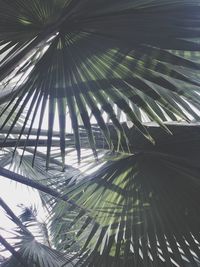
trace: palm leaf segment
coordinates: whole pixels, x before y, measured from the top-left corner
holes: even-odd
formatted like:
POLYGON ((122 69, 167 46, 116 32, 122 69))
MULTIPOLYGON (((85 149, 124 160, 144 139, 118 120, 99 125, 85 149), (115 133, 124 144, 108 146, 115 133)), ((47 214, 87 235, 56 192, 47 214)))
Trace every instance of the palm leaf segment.
POLYGON ((30 130, 26 136, 28 140, 35 120, 39 116, 38 128, 35 147, 36 153, 46 106, 48 106, 47 168, 51 151, 54 120, 58 110, 60 133, 60 149, 64 163, 65 147, 66 115, 69 111, 77 152, 80 161, 80 151, 79 124, 84 125, 93 151, 96 156, 94 139, 90 119, 91 112, 103 133, 110 147, 112 148, 112 138, 105 122, 105 113, 113 123, 118 133, 119 138, 126 139, 125 134, 115 107, 122 111, 131 122, 149 139, 153 141, 147 130, 142 123, 141 113, 159 124, 169 133, 162 121, 182 119, 186 120, 200 118, 193 107, 198 106, 200 99, 198 92, 199 88, 199 77, 196 73, 199 69, 199 63, 195 56, 195 51, 199 51, 199 1, 122 1, 74 1, 37 0, 31 1, 11 1, 1 0, 0 23, 1 64, 0 79, 2 86, 3 102, 7 92, 7 104, 1 113, 1 116, 12 104, 12 109, 9 116, 2 122, 1 129, 5 127, 14 111, 16 116, 11 125, 6 138, 9 136, 23 111, 28 107, 21 129, 19 140, 27 127, 30 130))
MULTIPOLYGON (((77 237, 84 241, 80 263, 84 266, 108 266, 108 262, 111 266, 187 266, 187 262, 190 262, 191 266, 199 266, 199 259, 200 255, 199 248, 200 241, 199 236, 199 217, 198 213, 199 191, 199 170, 198 163, 196 164, 187 160, 164 154, 150 152, 148 153, 141 153, 127 157, 108 163, 92 176, 88 176, 81 182, 67 189, 65 193, 80 205, 85 207, 88 212, 80 212, 71 224, 74 227, 77 223, 82 225, 77 233, 77 237)), ((63 222, 56 226, 53 222, 52 228, 60 229, 66 223, 66 208, 62 215, 63 222)), ((58 203, 55 208, 55 213, 62 210, 58 203)), ((62 231, 59 238, 62 240, 62 231)))
MULTIPOLYGON (((67 263, 67 267, 74 266, 69 261, 68 257, 59 251, 52 248, 49 236, 47 225, 45 222, 40 222, 37 218, 37 210, 32 207, 28 208, 26 207, 22 213, 20 217, 21 221, 25 223, 26 227, 32 229, 36 228, 37 233, 38 231, 38 236, 36 236, 40 241, 36 240, 32 240, 28 239, 24 236, 21 237, 22 239, 19 252, 23 255, 23 258, 30 266, 36 264, 39 266, 43 265, 48 266, 48 265, 53 267, 57 266, 59 267, 67 263)), ((10 267, 10 261, 9 264, 10 267)))
MULTIPOLYGON (((188 144, 182 148, 187 151, 187 158, 180 158, 181 151, 172 150, 170 155, 164 154, 160 151, 167 151, 168 145, 154 146, 151 151, 124 157, 109 162, 93 174, 82 179, 77 171, 77 179, 66 176, 72 172, 68 170, 67 174, 60 175, 56 174, 58 168, 52 169, 52 175, 55 171, 55 176, 51 175, 45 178, 46 173, 44 160, 37 158, 34 169, 31 168, 31 156, 26 154, 20 168, 23 175, 36 179, 59 192, 63 199, 71 203, 76 203, 76 208, 56 198, 46 197, 46 202, 52 209, 51 232, 55 247, 60 251, 68 252, 74 243, 78 243, 82 249, 78 254, 79 258, 76 266, 105 266, 109 265, 114 266, 187 266, 198 266, 200 257, 199 248, 200 241, 199 236, 199 163, 194 150, 187 148, 188 144)), ((27 234, 19 236, 21 241, 19 253, 30 266, 35 263, 43 267, 43 261, 51 266, 69 266, 62 259, 60 254, 35 241, 27 234), (57 261, 57 255, 61 261, 57 261)), ((189 133, 185 130, 183 135, 181 130, 177 138, 189 136, 191 141, 199 135, 189 127, 189 133)), ((1 156, 1 165, 6 165, 10 163, 10 154, 1 156)), ((17 260, 12 257, 4 266, 20 266, 17 260)), ((27 232, 18 221, 23 231, 27 232)), ((56 159, 51 159, 54 164, 56 159)), ((18 168, 19 159, 16 163, 18 168)))

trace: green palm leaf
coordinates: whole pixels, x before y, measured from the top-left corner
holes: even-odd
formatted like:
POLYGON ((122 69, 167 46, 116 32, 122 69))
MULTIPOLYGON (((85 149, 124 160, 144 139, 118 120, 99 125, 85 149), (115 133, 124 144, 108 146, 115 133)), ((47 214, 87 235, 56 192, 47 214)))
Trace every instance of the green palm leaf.
POLYGON ((118 266, 155 266, 157 261, 158 266, 186 266, 186 259, 194 266, 198 266, 200 253, 199 246, 199 218, 198 211, 199 187, 200 183, 199 176, 199 169, 197 165, 187 160, 164 154, 150 152, 127 157, 108 163, 97 172, 65 191, 69 196, 81 206, 84 206, 88 212, 77 216, 71 225, 77 224, 82 217, 82 227, 77 235, 80 238, 86 240, 82 250, 83 254, 88 250, 87 260, 84 266, 105 266, 111 260, 112 264, 118 266))
POLYGON ((35 239, 28 226, 13 213, 6 204, 1 201, 1 206, 18 226, 16 244, 12 245, 0 235, 0 243, 14 255, 3 266, 7 267, 27 265, 31 267, 68 266, 68 261, 64 254, 73 251, 78 252, 71 260, 78 266, 196 266, 200 266, 199 209, 199 188, 200 182, 198 160, 198 130, 200 95, 199 91, 200 81, 199 34, 200 12, 200 0, 105 0, 0 0, 0 144, 3 150, 0 154, 0 174, 5 177, 27 185, 40 191, 42 202, 50 214, 49 221, 52 241, 56 250, 35 239), (73 164, 74 159, 70 152, 75 150, 79 165, 85 159, 80 168, 89 170, 91 174, 86 176, 68 165, 73 164), (92 162, 90 154, 85 151, 89 146, 96 159, 104 155, 100 163, 107 161, 99 170, 96 162, 92 162), (171 121, 184 121, 184 126, 174 126, 171 121), (160 128, 149 127, 149 121, 160 128), (192 120, 196 127, 187 127, 192 120), (101 148, 110 150, 110 154, 106 154, 101 148), (130 130, 126 125, 135 125, 130 130))
POLYGON ((64 264, 68 264, 68 266, 74 266, 69 261, 68 257, 62 253, 57 251, 52 248, 50 242, 48 233, 47 226, 44 222, 42 223, 37 220, 37 216, 34 209, 30 208, 25 208, 22 213, 18 218, 2 199, 0 199, 0 205, 6 212, 8 216, 17 226, 17 227, 13 233, 15 237, 9 238, 13 240, 14 244, 11 246, 4 238, 0 236, 0 241, 12 254, 12 256, 5 261, 2 266, 9 267, 16 266, 20 267, 31 266, 35 267, 36 266, 40 267, 45 266, 56 266, 60 267, 64 264))
MULTIPOLYGON (((68 1, 22 1, 8 2, 2 0, 0 38, 2 46, 1 52, 4 56, 1 62, 0 79, 5 85, 5 92, 9 83, 15 79, 19 79, 13 90, 13 94, 8 103, 15 103, 15 109, 20 105, 21 107, 14 120, 15 124, 25 107, 35 110, 28 115, 23 127, 31 127, 27 120, 34 121, 35 113, 40 114, 37 139, 39 142, 45 107, 49 101, 49 114, 47 152, 47 166, 48 168, 51 151, 53 125, 56 112, 55 106, 61 106, 61 101, 66 105, 70 115, 78 156, 80 160, 80 134, 78 130, 80 123, 84 125, 94 153, 96 155, 94 140, 89 120, 89 113, 92 112, 110 147, 113 148, 112 139, 105 123, 105 118, 101 113, 99 106, 106 112, 116 127, 120 143, 121 136, 126 139, 124 132, 116 113, 110 106, 115 104, 144 135, 153 142, 152 138, 143 125, 137 109, 143 112, 151 120, 155 121, 168 132, 163 122, 170 118, 174 120, 181 119, 188 120, 192 118, 199 119, 199 114, 189 104, 199 106, 199 77, 197 73, 199 69, 199 62, 192 57, 199 48, 199 19, 198 15, 199 7, 199 1, 144 1, 140 2, 136 1, 115 2, 84 1, 80 3, 68 1), (38 95, 37 104, 31 106, 30 101, 38 95), (81 115, 79 121, 77 113, 81 115), (109 104, 105 100, 109 98, 109 104)), ((61 110, 59 107, 60 135, 60 147, 64 164, 64 151, 65 143, 63 137, 66 129, 66 106, 61 110)), ((34 149, 36 154, 37 148, 37 142, 34 149)), ((3 124, 4 127, 9 117, 3 124)), ((14 112, 14 108, 10 115, 14 112)))

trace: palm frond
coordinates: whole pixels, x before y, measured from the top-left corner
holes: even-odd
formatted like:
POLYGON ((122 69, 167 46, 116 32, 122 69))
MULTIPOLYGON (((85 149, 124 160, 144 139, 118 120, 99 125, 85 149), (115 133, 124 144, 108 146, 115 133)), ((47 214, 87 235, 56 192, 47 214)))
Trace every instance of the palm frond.
POLYGON ((0 175, 39 190, 41 199, 50 213, 50 226, 52 241, 57 251, 35 239, 28 226, 37 222, 36 217, 30 209, 19 219, 0 198, 0 204, 17 226, 15 244, 9 244, 5 238, 0 236, 0 241, 13 255, 2 267, 20 267, 24 264, 31 267, 63 267, 69 265, 68 258, 64 255, 72 250, 78 252, 71 260, 78 266, 168 266, 200 266, 199 208, 200 172, 198 160, 199 146, 192 150, 199 141, 199 137, 200 75, 200 37, 200 4, 199 0, 81 0, 0 0, 0 146, 4 148, 0 154, 0 175), (101 148, 111 151, 99 163, 108 162, 98 169, 98 163, 91 160, 90 154, 83 152, 89 148, 96 159, 101 157, 101 148), (77 161, 76 167, 85 156, 86 161, 77 169, 68 167, 74 160, 74 155, 70 158, 71 153, 75 148, 77 161), (188 126, 191 121, 196 125, 191 131, 185 126, 174 127, 172 122, 184 121, 188 126), (158 131, 149 126, 149 122, 159 126, 158 131), (87 169, 91 168, 87 177, 80 172, 87 169), (179 142, 180 128, 184 131, 179 142), (126 125, 135 125, 130 130, 126 125), (110 154, 113 158, 110 162, 110 154))
POLYGON ((5 86, 4 91, 14 79, 18 79, 13 88, 13 92, 8 103, 14 103, 15 109, 20 106, 19 111, 15 118, 16 123, 26 106, 29 110, 22 128, 21 136, 26 126, 31 129, 35 119, 36 113, 40 114, 35 152, 36 153, 46 106, 49 106, 48 118, 47 168, 51 153, 53 125, 57 106, 59 111, 60 139, 60 147, 64 166, 64 151, 65 145, 64 136, 69 127, 66 123, 66 112, 69 111, 78 157, 80 161, 80 140, 79 125, 83 124, 87 132, 91 147, 96 157, 95 145, 90 117, 91 111, 112 150, 112 138, 101 110, 106 113, 118 132, 119 142, 126 138, 121 122, 117 117, 115 104, 139 130, 152 142, 154 141, 141 121, 140 111, 150 120, 156 121, 165 131, 169 132, 162 121, 182 119, 186 120, 199 119, 199 113, 190 105, 199 106, 199 60, 194 59, 195 52, 199 50, 199 1, 141 1, 105 1, 70 1, 15 1, 9 2, 1 0, 2 8, 0 12, 0 40, 2 45, 1 52, 6 54, 1 63, 0 79, 5 86))
MULTIPOLYGON (((11 252, 12 256, 3 263, 2 267, 10 267, 14 266, 21 267, 29 266, 33 267, 36 266, 40 267, 47 266, 56 267, 60 267, 64 264, 69 264, 66 266, 74 266, 69 261, 68 257, 62 253, 55 250, 50 247, 49 246, 39 242, 29 229, 32 230, 32 224, 30 224, 30 219, 36 223, 41 229, 41 223, 37 222, 36 218, 31 209, 29 209, 29 214, 27 217, 27 209, 21 215, 19 220, 7 205, 1 198, 0 200, 0 204, 5 210, 9 216, 12 221, 18 226, 15 231, 15 235, 12 239, 15 241, 12 247, 4 238, 0 236, 0 241, 3 246, 10 252, 11 252), (26 223, 20 220, 21 218, 26 221, 26 223)), ((39 234, 41 238, 41 234, 45 241, 44 228, 39 234)))
MULTIPOLYGON (((71 224, 73 227, 77 222, 82 224, 76 237, 86 241, 81 251, 82 253, 83 266, 105 266, 109 262, 114 266, 152 266, 178 266, 186 266, 188 261, 194 266, 198 266, 200 257, 199 232, 199 210, 198 206, 200 181, 198 164, 182 158, 154 152, 136 154, 108 163, 93 175, 87 177, 77 184, 66 189, 66 192, 78 205, 86 207, 87 213, 80 212, 71 224)), ((61 213, 64 221, 66 211, 61 213)))
POLYGON ((21 267, 28 266, 32 267, 36 266, 41 267, 45 266, 56 267, 61 267, 64 263, 68 266, 73 266, 73 264, 69 263, 69 259, 59 252, 49 248, 49 247, 45 246, 34 240, 29 240, 24 237, 20 248, 17 253, 21 256, 26 265, 22 265, 16 258, 12 257, 5 262, 2 266, 5 267, 21 267))

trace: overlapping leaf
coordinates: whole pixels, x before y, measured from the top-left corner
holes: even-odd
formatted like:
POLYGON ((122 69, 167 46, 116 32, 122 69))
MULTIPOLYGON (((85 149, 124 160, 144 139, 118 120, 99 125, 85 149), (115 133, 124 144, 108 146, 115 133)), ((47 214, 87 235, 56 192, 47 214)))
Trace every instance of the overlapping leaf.
POLYGON ((82 250, 83 261, 82 266, 107 266, 108 262, 114 266, 187 266, 187 261, 194 266, 198 266, 200 257, 199 222, 199 190, 200 180, 198 164, 189 161, 164 154, 156 153, 143 153, 136 155, 123 158, 115 161, 106 165, 93 175, 88 177, 77 185, 66 191, 79 205, 86 207, 88 212, 79 214, 71 225, 82 222, 82 226, 76 236, 85 239, 85 244, 82 250))
POLYGON ((35 148, 36 153, 46 106, 49 106, 48 119, 47 168, 51 153, 53 126, 56 114, 56 107, 58 107, 60 134, 60 145, 61 153, 64 163, 65 145, 65 133, 70 128, 66 121, 66 114, 68 110, 74 135, 78 158, 80 161, 80 140, 79 125, 83 124, 87 132, 91 147, 96 157, 95 144, 91 127, 90 113, 92 113, 103 133, 110 147, 113 148, 112 139, 105 123, 105 116, 102 112, 106 113, 118 132, 119 144, 122 139, 127 140, 116 111, 115 104, 145 136, 153 142, 152 138, 142 123, 139 113, 156 122, 165 130, 169 132, 162 122, 169 119, 199 119, 199 113, 190 105, 199 106, 199 62, 194 57, 195 51, 199 51, 199 1, 122 1, 74 1, 9 1, 2 0, 0 27, 1 52, 4 56, 1 62, 0 79, 3 83, 5 93, 8 85, 13 79, 17 79, 13 88, 13 94, 9 90, 8 106, 15 102, 13 112, 20 104, 20 108, 16 116, 16 122, 25 108, 29 108, 20 136, 22 136, 25 128, 31 129, 35 121, 39 116, 38 129, 35 148))

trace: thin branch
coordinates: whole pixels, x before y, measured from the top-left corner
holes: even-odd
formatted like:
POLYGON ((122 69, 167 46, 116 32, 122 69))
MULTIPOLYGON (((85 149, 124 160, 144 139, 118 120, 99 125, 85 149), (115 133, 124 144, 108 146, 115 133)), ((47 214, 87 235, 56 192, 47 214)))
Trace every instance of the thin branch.
POLYGON ((74 202, 75 201, 69 200, 68 196, 64 195, 64 196, 55 190, 50 188, 49 187, 37 182, 32 180, 28 178, 13 172, 2 167, 0 167, 0 175, 4 177, 20 183, 36 189, 52 196, 58 199, 60 199, 78 208, 79 208, 83 209, 74 202))
POLYGON ((27 267, 27 263, 25 262, 20 254, 0 235, 0 242, 6 249, 7 250, 14 256, 17 261, 18 261, 23 265, 21 266, 27 267))
MULTIPOLYGON (((24 147, 25 144, 28 147, 32 147, 36 145, 36 144, 41 147, 46 147, 47 145, 47 140, 40 140, 38 141, 34 139, 25 140, 27 139, 22 139, 18 141, 18 139, 8 139, 5 141, 1 139, 0 140, 0 147, 12 147, 12 148, 16 146, 17 145, 19 147, 24 147)), ((59 147, 60 144, 59 140, 52 140, 52 147, 59 147)), ((73 146, 73 142, 69 145, 72 146, 73 146)))
POLYGON ((0 196, 0 205, 12 219, 15 224, 26 234, 27 234, 33 238, 34 238, 31 232, 24 226, 20 220, 13 212, 8 205, 4 202, 2 198, 0 196))
MULTIPOLYGON (((49 161, 51 161, 49 162, 57 165, 63 167, 63 165, 60 161, 52 157, 51 157, 49 161)), ((39 151, 38 150, 36 156, 37 156, 45 160, 46 160, 46 154, 43 153, 39 151)), ((26 151, 30 153, 34 153, 34 149, 30 148, 26 148, 26 151)), ((64 167, 67 168, 71 165, 65 165, 64 167)))
POLYGON ((15 92, 20 91, 21 88, 19 87, 14 90, 13 88, 9 88, 5 90, 2 90, 1 86, 0 89, 0 105, 5 103, 9 101, 13 95, 13 93, 17 93, 15 92))
MULTIPOLYGON (((21 127, 16 127, 12 129, 12 134, 17 134, 17 135, 21 133, 21 127)), ((10 126, 4 126, 4 128, 0 130, 0 133, 8 133, 8 132, 10 128, 10 126)), ((40 135, 43 136, 47 136, 48 134, 48 130, 41 129, 41 131, 40 135)), ((31 135, 37 135, 37 133, 38 129, 32 128, 30 134, 31 135)), ((60 135, 58 131, 54 131, 53 134, 53 136, 57 137, 61 136, 60 135)), ((29 133, 29 128, 25 128, 23 134, 25 134, 25 135, 29 133)), ((73 134, 67 134, 66 137, 69 135, 69 136, 73 136, 73 134)))

